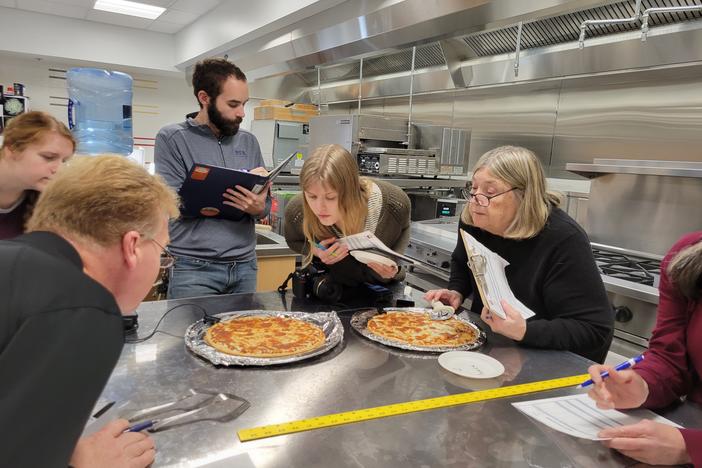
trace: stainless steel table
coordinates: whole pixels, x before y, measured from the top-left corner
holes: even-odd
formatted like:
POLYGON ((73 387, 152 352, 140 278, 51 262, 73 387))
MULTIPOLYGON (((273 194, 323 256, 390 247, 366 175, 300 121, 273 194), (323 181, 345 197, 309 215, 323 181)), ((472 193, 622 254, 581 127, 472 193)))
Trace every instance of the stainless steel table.
MULTIPOLYGON (((480 350, 500 360, 507 370, 503 376, 487 381, 470 380, 447 372, 437 364, 437 355, 406 352, 376 344, 358 335, 349 325, 350 314, 340 314, 346 329, 344 342, 326 354, 301 363, 271 367, 216 367, 187 351, 182 337, 186 327, 203 316, 196 307, 184 306, 170 312, 158 328, 163 332, 140 344, 127 344, 100 401, 130 402, 129 407, 142 408, 169 401, 195 388, 235 394, 250 401, 251 407, 237 419, 229 423, 199 422, 153 434, 157 448, 156 466, 196 466, 219 461, 218 466, 293 467, 479 467, 496 466, 587 467, 626 466, 633 462, 598 443, 565 436, 535 423, 514 409, 509 402, 537 398, 533 395, 417 413, 243 443, 238 440, 236 430, 355 409, 584 373, 589 362, 571 353, 529 349, 516 346, 508 339, 488 333, 488 343, 480 350)), ((294 300, 289 292, 284 301, 278 293, 259 293, 145 303, 139 308, 140 336, 146 336, 167 310, 179 304, 198 304, 212 314, 232 310, 262 309, 315 311, 329 310, 325 305, 294 300)), ((689 403, 663 415, 684 425, 702 426, 702 411, 689 403)), ((538 398, 567 394, 570 389, 538 393, 538 398)))

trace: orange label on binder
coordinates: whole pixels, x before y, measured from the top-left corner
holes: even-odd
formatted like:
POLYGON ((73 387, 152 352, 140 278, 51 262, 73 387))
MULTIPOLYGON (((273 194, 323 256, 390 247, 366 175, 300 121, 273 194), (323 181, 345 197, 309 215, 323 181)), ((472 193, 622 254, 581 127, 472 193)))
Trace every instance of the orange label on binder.
POLYGON ((221 211, 217 208, 213 207, 205 207, 201 208, 200 213, 201 214, 208 217, 217 216, 220 212, 221 211))
POLYGON ((195 167, 192 173, 191 178, 194 180, 202 181, 206 179, 209 173, 210 169, 206 167, 196 166, 198 167, 195 167))

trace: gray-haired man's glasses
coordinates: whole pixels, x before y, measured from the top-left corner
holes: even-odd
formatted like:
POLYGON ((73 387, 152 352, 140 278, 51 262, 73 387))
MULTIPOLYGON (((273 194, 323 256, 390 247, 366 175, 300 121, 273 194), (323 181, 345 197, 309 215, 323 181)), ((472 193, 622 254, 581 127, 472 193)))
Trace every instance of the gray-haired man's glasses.
POLYGON ((490 201, 495 198, 510 192, 517 189, 516 186, 510 189, 499 193, 494 195, 489 196, 479 193, 471 193, 471 188, 467 187, 462 189, 462 195, 464 199, 468 200, 469 203, 475 203, 480 206, 484 207, 488 207, 490 205, 490 201))
POLYGON ((160 258, 160 269, 167 269, 173 266, 175 259, 174 257, 166 247, 162 245, 157 241, 154 238, 149 239, 154 242, 162 251, 163 255, 160 258))

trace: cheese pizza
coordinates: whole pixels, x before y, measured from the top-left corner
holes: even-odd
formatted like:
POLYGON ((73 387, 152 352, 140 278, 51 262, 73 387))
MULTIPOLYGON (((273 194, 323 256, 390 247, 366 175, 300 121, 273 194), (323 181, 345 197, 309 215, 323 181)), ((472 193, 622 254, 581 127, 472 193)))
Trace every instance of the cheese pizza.
POLYGON ((428 313, 390 311, 390 312, 374 316, 368 321, 367 326, 368 331, 382 338, 411 345, 432 348, 457 347, 473 343, 479 338, 478 332, 468 324, 453 317, 447 320, 432 320, 428 313))
POLYGON ((210 327, 204 335, 205 342, 217 350, 226 354, 262 358, 289 356, 303 354, 314 350, 324 345, 325 341, 325 335, 321 328, 314 324, 296 318, 277 316, 260 315, 240 317, 218 323, 210 327))

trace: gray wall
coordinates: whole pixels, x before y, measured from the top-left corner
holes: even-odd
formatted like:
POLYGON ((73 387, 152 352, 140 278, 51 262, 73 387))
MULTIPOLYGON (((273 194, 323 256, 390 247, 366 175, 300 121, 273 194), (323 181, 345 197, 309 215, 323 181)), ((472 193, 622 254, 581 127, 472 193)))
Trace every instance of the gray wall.
MULTIPOLYGON (((498 145, 511 144, 528 147, 539 155, 550 177, 577 179, 581 177, 564 170, 567 162, 590 162, 596 158, 702 161, 702 66, 688 67, 552 80, 542 82, 449 91, 413 96, 413 121, 434 123, 472 129, 470 153, 471 168, 482 153, 498 145)), ((407 97, 363 100, 361 113, 406 117, 409 109, 407 97)), ((358 103, 330 104, 328 113, 357 113, 358 103)))

